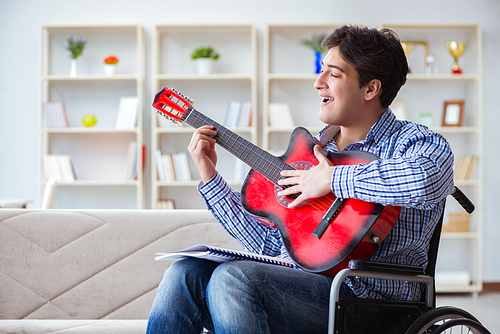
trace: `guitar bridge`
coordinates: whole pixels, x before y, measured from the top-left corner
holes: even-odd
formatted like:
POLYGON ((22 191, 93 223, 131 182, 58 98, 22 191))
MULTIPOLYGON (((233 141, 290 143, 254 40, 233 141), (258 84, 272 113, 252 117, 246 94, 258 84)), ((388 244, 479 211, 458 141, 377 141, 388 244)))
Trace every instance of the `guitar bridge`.
POLYGON ((322 219, 316 228, 313 232, 312 235, 319 239, 320 239, 328 227, 337 215, 340 210, 346 201, 344 199, 336 198, 336 199, 325 213, 322 218, 322 219))

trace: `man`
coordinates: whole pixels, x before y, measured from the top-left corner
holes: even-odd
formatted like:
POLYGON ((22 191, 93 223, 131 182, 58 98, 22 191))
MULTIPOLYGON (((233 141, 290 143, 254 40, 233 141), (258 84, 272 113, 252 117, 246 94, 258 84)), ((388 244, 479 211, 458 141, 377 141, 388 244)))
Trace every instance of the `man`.
MULTIPOLYGON (((314 84, 321 98, 319 117, 327 125, 317 137, 329 152, 359 150, 371 152, 381 158, 368 164, 332 166, 316 145, 314 151, 319 163, 310 170, 282 171, 284 178, 279 184, 288 186, 277 195, 301 194, 288 206, 291 210, 308 199, 322 196, 332 192, 339 198, 355 198, 380 204, 402 206, 402 211, 392 230, 370 260, 425 266, 430 237, 443 209, 445 197, 453 191, 453 155, 445 139, 425 127, 396 119, 389 106, 406 80, 408 65, 398 37, 392 31, 348 26, 344 26, 336 30, 322 42, 328 51, 323 60, 322 71, 314 84)), ((328 300, 331 278, 294 269, 251 262, 237 261, 219 264, 197 259, 190 259, 177 262, 166 271, 151 312, 148 328, 149 333, 199 333, 203 326, 218 333, 325 333, 327 329, 328 300)), ((249 251, 261 254, 288 256, 278 230, 265 226, 245 212, 240 203, 240 194, 228 187, 216 170, 217 156, 214 149, 216 142, 212 137, 216 134, 212 127, 204 126, 195 131, 189 145, 189 151, 201 175, 199 190, 207 206, 227 231, 249 251)), ((344 281, 341 292, 342 296, 413 300, 420 300, 423 290, 420 284, 369 279, 348 278, 344 281)))

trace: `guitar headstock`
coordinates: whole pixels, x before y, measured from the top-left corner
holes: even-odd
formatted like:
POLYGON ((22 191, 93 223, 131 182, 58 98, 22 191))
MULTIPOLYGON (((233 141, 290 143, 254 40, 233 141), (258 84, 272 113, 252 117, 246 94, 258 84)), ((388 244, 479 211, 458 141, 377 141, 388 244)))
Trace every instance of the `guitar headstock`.
POLYGON ((179 122, 183 122, 183 116, 189 109, 194 102, 194 101, 184 96, 176 90, 165 87, 161 91, 156 94, 152 105, 157 111, 157 113, 175 123, 179 122))

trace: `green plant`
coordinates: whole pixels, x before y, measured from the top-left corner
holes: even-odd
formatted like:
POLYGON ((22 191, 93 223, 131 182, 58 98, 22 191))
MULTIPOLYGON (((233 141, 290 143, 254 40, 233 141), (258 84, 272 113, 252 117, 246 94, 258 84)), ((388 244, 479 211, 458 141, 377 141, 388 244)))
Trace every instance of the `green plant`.
POLYGON ((318 52, 323 53, 324 49, 321 45, 322 42, 326 36, 325 32, 320 34, 314 34, 311 38, 307 40, 303 40, 301 43, 302 45, 311 49, 318 52))
POLYGON ((66 38, 67 44, 67 45, 66 49, 71 52, 70 58, 75 59, 76 59, 83 55, 83 51, 87 42, 83 39, 75 40, 72 36, 68 38, 66 38))
POLYGON ((209 46, 205 47, 201 47, 197 48, 193 51, 191 55, 191 59, 208 58, 215 60, 219 59, 220 55, 213 47, 209 46))

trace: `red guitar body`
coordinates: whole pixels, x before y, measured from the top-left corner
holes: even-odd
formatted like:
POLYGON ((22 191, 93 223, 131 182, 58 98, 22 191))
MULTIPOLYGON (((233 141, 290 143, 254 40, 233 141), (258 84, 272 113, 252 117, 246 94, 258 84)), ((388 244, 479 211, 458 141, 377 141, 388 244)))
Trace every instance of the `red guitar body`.
MULTIPOLYGON (((389 232, 400 213, 401 207, 384 206, 355 199, 346 199, 344 204, 336 216, 320 238, 315 237, 313 233, 325 213, 336 199, 333 194, 310 200, 299 207, 290 209, 285 206, 292 200, 275 195, 280 188, 256 171, 252 169, 248 175, 242 188, 242 204, 247 211, 259 218, 271 220, 280 231, 286 248, 289 254, 300 267, 307 271, 324 274, 333 277, 339 271, 347 267, 349 260, 363 258, 368 260, 389 232)), ((307 169, 317 164, 318 160, 314 157, 313 147, 318 143, 305 128, 297 128, 293 133, 287 151, 280 159, 297 169, 307 169)), ((351 151, 326 154, 333 165, 351 165, 369 162, 378 158, 370 153, 358 151, 351 151)))

